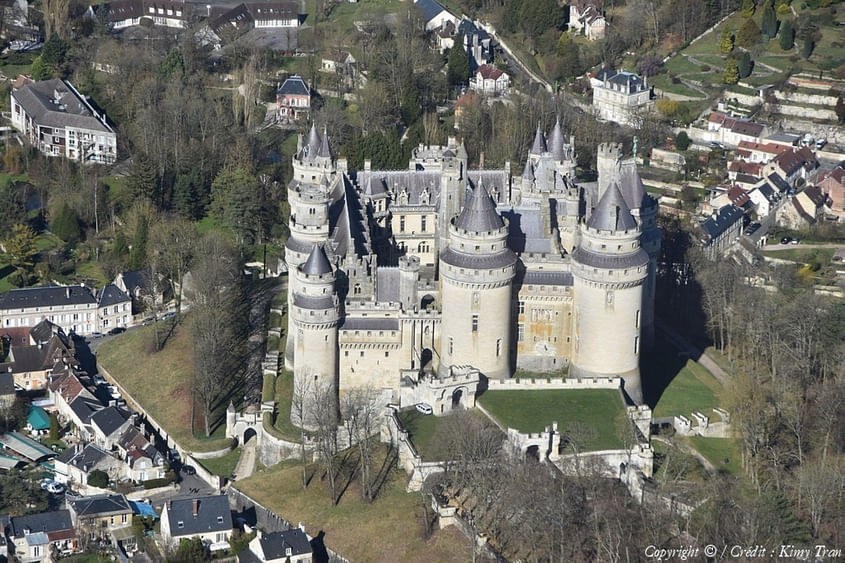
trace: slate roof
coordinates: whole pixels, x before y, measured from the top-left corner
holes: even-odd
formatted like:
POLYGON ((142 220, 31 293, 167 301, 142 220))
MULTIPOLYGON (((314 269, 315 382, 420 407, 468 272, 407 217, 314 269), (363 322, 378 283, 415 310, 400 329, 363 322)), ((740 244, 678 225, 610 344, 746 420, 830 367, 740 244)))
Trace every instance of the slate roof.
POLYGON ((516 257, 509 248, 505 251, 492 255, 484 254, 478 255, 461 253, 450 246, 440 254, 440 259, 446 263, 459 268, 476 269, 496 269, 511 266, 516 262, 516 257))
POLYGON ((540 155, 547 151, 546 139, 542 131, 539 122, 537 128, 530 152, 530 154, 536 155, 540 155))
POLYGON ((69 84, 59 79, 52 79, 25 85, 18 90, 12 93, 12 97, 21 105, 24 110, 38 125, 59 128, 72 127, 110 133, 114 133, 112 129, 95 116, 91 108, 74 90, 69 84))
POLYGON ((37 461, 47 457, 55 456, 55 452, 45 446, 44 445, 16 432, 8 432, 0 436, 0 444, 13 451, 32 461, 37 461))
POLYGON ((702 223, 702 228, 709 242, 714 240, 733 226, 739 221, 741 221, 744 214, 743 210, 731 204, 722 207, 716 214, 715 218, 712 216, 702 223))
POLYGON ((399 330, 399 320, 395 318, 377 318, 347 317, 339 330, 364 330, 395 331, 399 330))
POLYGON ((605 192, 602 196, 587 222, 587 226, 594 229, 606 231, 625 231, 636 228, 636 222, 631 214, 617 183, 613 183, 605 192))
POLYGON ((789 176, 796 172, 803 167, 810 169, 815 168, 818 164, 815 156, 808 147, 803 147, 799 149, 785 150, 776 156, 773 160, 778 163, 783 171, 789 176))
POLYGON ((95 304, 96 300, 89 289, 83 285, 77 286, 46 286, 30 288, 14 289, 0 295, 0 310, 19 309, 42 307, 74 305, 95 304))
POLYGON ((771 203, 778 201, 779 195, 773 189, 770 184, 765 183, 754 188, 762 195, 771 203))
POLYGON ((137 291, 147 291, 150 287, 150 278, 151 274, 149 270, 136 270, 122 273, 123 282, 127 289, 128 290, 133 293, 137 291))
POLYGON ((121 409, 111 406, 102 409, 95 413, 91 417, 91 423, 95 425, 102 431, 105 436, 109 436, 119 429, 129 418, 127 413, 121 409))
POLYGON ((400 298, 400 273, 397 267, 390 267, 382 266, 377 268, 376 273, 376 297, 378 302, 398 302, 400 298))
POLYGON ((231 530, 233 527, 228 498, 225 494, 217 496, 202 497, 197 499, 198 503, 197 516, 193 514, 193 499, 189 498, 172 500, 172 504, 166 504, 164 509, 167 513, 171 537, 191 536, 196 534, 231 530), (182 527, 178 526, 181 521, 182 527))
POLYGON ((554 158, 554 159, 559 161, 565 159, 565 141, 561 127, 559 117, 556 121, 550 137, 549 150, 554 158))
POLYGON ((523 285, 561 286, 573 286, 573 275, 569 272, 543 271, 526 271, 522 280, 523 285))
POLYGON ((620 190, 625 201, 629 209, 638 209, 647 206, 649 202, 649 198, 637 169, 635 163, 627 163, 623 164, 620 182, 620 190))
POLYGON ((56 459, 60 462, 76 467, 86 472, 95 467, 102 460, 111 456, 103 449, 93 444, 89 444, 82 448, 70 447, 63 451, 56 459))
POLYGON ((89 424, 93 415, 99 410, 101 410, 102 405, 95 400, 80 396, 79 396, 71 402, 69 406, 83 424, 89 424))
POLYGON ((6 372, 2 372, 0 375, 0 397, 2 397, 15 394, 14 382, 14 378, 13 374, 6 372))
POLYGON ((620 270, 644 266, 648 263, 649 259, 648 254, 640 247, 635 253, 619 255, 620 254, 604 254, 590 251, 579 246, 574 251, 572 255, 574 260, 589 267, 620 270))
POLYGON ((521 253, 525 252, 532 253, 549 253, 551 249, 550 233, 545 232, 540 208, 536 206, 531 207, 523 205, 503 212, 502 215, 508 219, 508 247, 515 252, 521 253))
POLYGON ((64 334, 63 330, 57 325, 46 319, 44 319, 31 328, 29 332, 32 342, 46 344, 51 339, 54 334, 64 334))
POLYGON ((636 74, 624 71, 617 71, 604 67, 597 73, 595 78, 602 82, 607 82, 611 85, 617 85, 621 89, 624 87, 630 87, 630 92, 633 93, 643 91, 647 89, 646 85, 642 77, 636 74))
POLYGON ((306 261, 302 267, 302 272, 307 275, 318 276, 333 272, 332 271, 332 267, 326 255, 325 251, 321 245, 315 244, 312 249, 306 261))
POLYGON ((124 495, 120 494, 107 494, 88 497, 82 497, 74 499, 68 499, 68 506, 77 516, 77 518, 96 518, 124 513, 131 513, 132 509, 124 495))
POLYGON ((297 307, 309 310, 322 310, 334 308, 334 300, 332 295, 322 295, 318 296, 304 295, 300 293, 294 293, 294 305, 297 307))
POLYGON ((275 532, 265 535, 259 539, 259 542, 265 561, 280 559, 290 556, 295 556, 312 553, 312 549, 309 541, 305 533, 297 528, 281 532, 275 532), (290 548, 290 553, 286 552, 290 548))
POLYGON ((422 10, 424 19, 426 23, 433 19, 446 9, 434 0, 415 0, 414 4, 422 10))
POLYGON ((99 298, 98 307, 103 307, 110 306, 131 301, 130 297, 116 286, 113 284, 108 284, 100 291, 99 298))
POLYGON ((33 533, 50 533, 68 530, 72 530, 73 526, 69 510, 60 510, 16 517, 11 518, 11 531, 10 535, 15 538, 19 538, 24 537, 26 531, 33 533))
POLYGON ((504 227, 504 222, 501 217, 496 211, 496 207, 483 183, 479 182, 475 189, 473 190, 469 199, 455 222, 456 227, 470 232, 483 233, 495 231, 504 227))
POLYGON ((310 90, 302 78, 297 74, 286 79, 282 84, 277 91, 277 94, 282 95, 301 95, 310 96, 310 90))
POLYGON ((788 192, 791 188, 789 184, 780 175, 776 174, 770 174, 767 178, 768 181, 782 193, 788 192))

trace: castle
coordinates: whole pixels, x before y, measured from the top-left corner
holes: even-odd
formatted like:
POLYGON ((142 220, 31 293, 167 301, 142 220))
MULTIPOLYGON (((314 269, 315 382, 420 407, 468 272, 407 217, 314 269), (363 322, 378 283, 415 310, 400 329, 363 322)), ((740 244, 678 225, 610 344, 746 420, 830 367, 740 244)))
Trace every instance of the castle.
POLYGON ((623 158, 621 145, 605 144, 598 147, 598 182, 576 183, 574 138, 565 138, 558 121, 547 138, 539 126, 521 176, 512 175, 509 162, 503 169, 469 170, 466 149, 453 138, 444 146, 416 147, 406 170, 375 171, 368 160, 360 171, 348 171, 346 160, 335 158, 325 129, 321 137, 313 126, 307 138, 300 137, 288 191, 290 237, 286 244, 289 315, 285 361, 296 381, 321 382, 342 396, 349 389, 366 386, 383 392, 385 399, 402 405, 428 399, 437 415, 465 401, 483 378, 511 378, 516 368, 550 373, 568 368, 571 377, 623 377, 625 393, 636 403, 643 401, 638 358, 642 349, 652 343, 656 261, 662 237, 656 225, 657 201, 645 192, 633 158, 623 158))

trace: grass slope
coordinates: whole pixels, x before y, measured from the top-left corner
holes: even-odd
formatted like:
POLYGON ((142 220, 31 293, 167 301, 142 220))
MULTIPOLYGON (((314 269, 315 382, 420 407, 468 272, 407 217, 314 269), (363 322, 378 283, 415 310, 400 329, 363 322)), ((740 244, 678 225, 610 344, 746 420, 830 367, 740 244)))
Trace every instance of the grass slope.
POLYGON ((131 330, 104 343, 97 351, 98 362, 148 411, 183 448, 194 451, 210 451, 222 448, 230 441, 224 437, 225 428, 219 426, 210 439, 194 435, 191 426, 191 376, 193 368, 190 331, 184 323, 179 325, 160 352, 152 352, 153 325, 131 330))
POLYGON ((721 472, 726 472, 737 477, 742 472, 740 451, 736 442, 728 438, 707 438, 699 436, 692 436, 687 439, 693 447, 706 458, 721 472))
POLYGON ((557 422, 560 430, 564 432, 571 423, 578 421, 596 430, 596 436, 586 444, 588 450, 614 449, 622 446, 619 429, 624 420, 624 409, 618 390, 593 389, 579 390, 558 389, 558 390, 487 391, 477 400, 502 426, 514 428, 527 433, 536 433, 542 431, 553 422, 557 422))
POLYGON ((721 385, 710 372, 694 361, 688 360, 686 364, 674 378, 660 397, 654 410, 654 417, 661 417, 682 414, 688 416, 695 411, 699 411, 709 416, 713 407, 719 406, 721 389, 721 385))
POLYGON ((307 490, 302 491, 300 468, 296 463, 283 463, 268 469, 263 469, 247 479, 237 482, 236 487, 291 522, 302 522, 313 536, 323 531, 326 545, 352 561, 401 561, 407 563, 436 561, 445 563, 466 561, 469 555, 468 541, 454 527, 436 531, 428 541, 423 540, 420 534, 421 525, 417 516, 421 511, 421 496, 404 492, 405 474, 394 473, 375 502, 367 503, 361 500, 357 482, 353 482, 343 495, 338 505, 333 507, 330 501, 327 484, 321 480, 319 474, 314 475, 307 490))

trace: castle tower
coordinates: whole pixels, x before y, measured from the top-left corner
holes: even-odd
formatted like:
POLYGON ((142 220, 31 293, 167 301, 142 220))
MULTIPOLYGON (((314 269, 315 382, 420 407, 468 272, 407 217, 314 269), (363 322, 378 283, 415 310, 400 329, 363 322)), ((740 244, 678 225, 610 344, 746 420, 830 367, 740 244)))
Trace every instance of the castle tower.
POLYGON ((611 184, 620 182, 621 171, 622 145, 614 143, 603 143, 598 145, 597 152, 598 190, 596 197, 599 201, 605 192, 611 184))
POLYGON ((312 389, 314 384, 332 390, 332 396, 336 392, 338 336, 338 328, 340 317, 340 307, 339 300, 335 287, 335 274, 322 246, 315 244, 305 262, 296 269, 297 287, 289 307, 290 316, 293 320, 293 331, 288 334, 288 341, 293 344, 296 360, 294 371, 294 381, 304 382, 306 378, 312 389))
POLYGON ((633 157, 622 161, 620 189, 632 215, 640 227, 642 234, 640 239, 642 248, 646 251, 649 257, 648 274, 643 289, 642 324, 642 343, 645 348, 651 348, 654 341, 654 311, 656 288, 656 276, 657 262, 660 252, 662 234, 657 225, 658 201, 646 192, 636 167, 636 162, 633 157))
POLYGON ((599 376, 603 377, 618 376, 623 377, 626 394, 637 403, 642 402, 642 389, 639 369, 641 318, 643 303, 643 285, 648 274, 649 255, 640 247, 640 229, 621 193, 617 182, 607 188, 589 219, 581 224, 579 245, 573 254, 572 270, 574 282, 574 307, 573 332, 575 343, 570 374, 577 377, 599 376))
POLYGON ((545 135, 542 132, 540 123, 538 122, 536 133, 529 153, 529 159, 536 163, 542 155, 548 151, 545 135))
POLYGON ((576 163, 574 147, 574 137, 570 138, 571 144, 568 145, 562 131, 559 118, 558 118, 552 131, 549 143, 549 150, 555 162, 557 171, 560 175, 574 181, 576 174, 576 163))
MULTIPOLYGON (((290 207, 289 227, 290 235, 285 247, 285 260, 289 272, 295 272, 298 267, 306 261, 315 244, 326 244, 329 236, 329 206, 341 196, 337 188, 337 171, 327 134, 321 140, 313 124, 308 137, 306 144, 298 143, 302 147, 292 159, 294 174, 288 186, 288 200, 290 207)), ((285 354, 285 364, 288 369, 293 368, 295 351, 292 339, 288 338, 285 354)), ((298 288, 298 277, 290 274, 288 288, 288 304, 292 303, 292 298, 298 288)), ((288 324, 288 335, 293 334, 293 318, 289 315, 288 324)))
POLYGON ((417 291, 420 274, 420 261, 418 256, 399 256, 400 301, 404 310, 409 311, 413 310, 418 303, 417 296, 417 291))
POLYGON ((454 152, 454 156, 443 158, 442 164, 441 187, 438 214, 438 249, 442 250, 448 245, 450 222, 452 218, 460 212, 461 206, 464 201, 468 162, 468 154, 462 141, 459 146, 454 138, 448 138, 447 150, 454 152))
POLYGON ((511 376, 512 288, 515 271, 516 257, 507 245, 508 228, 496 210, 495 204, 480 181, 472 192, 459 216, 453 218, 449 231, 449 245, 440 255, 441 293, 442 310, 446 312, 441 320, 440 370, 447 373, 452 366, 471 365, 490 378, 505 378, 511 376))

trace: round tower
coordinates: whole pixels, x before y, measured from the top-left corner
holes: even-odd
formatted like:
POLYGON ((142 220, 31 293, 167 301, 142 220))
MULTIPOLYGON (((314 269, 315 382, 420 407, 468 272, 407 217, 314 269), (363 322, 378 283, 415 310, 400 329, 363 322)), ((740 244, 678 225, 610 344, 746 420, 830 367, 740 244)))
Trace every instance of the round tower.
POLYGON ((336 393, 338 334, 338 326, 340 318, 339 298, 335 290, 335 274, 322 246, 314 245, 306 261, 296 269, 297 287, 289 307, 290 316, 293 320, 293 331, 288 334, 288 342, 293 345, 295 351, 294 380, 301 384, 307 382, 303 389, 312 389, 316 386, 322 389, 330 389, 332 397, 336 393))
POLYGON ((601 198, 611 184, 620 182, 622 150, 622 145, 615 143, 600 143, 597 148, 598 191, 596 195, 597 199, 601 198))
POLYGON ((440 255, 441 295, 442 309, 440 359, 441 370, 447 372, 451 366, 472 365, 489 378, 505 378, 511 376, 512 288, 515 271, 516 257, 507 246, 508 229, 484 186, 479 181, 458 217, 452 219, 449 229, 449 245, 440 255))
POLYGON ((572 270, 574 282, 574 319, 573 332, 575 340, 571 372, 576 377, 623 377, 625 393, 636 403, 642 403, 642 391, 639 368, 641 320, 644 282, 647 276, 649 257, 640 245, 640 230, 621 193, 618 184, 613 183, 605 192, 589 219, 581 224, 579 245, 573 254, 572 270))

